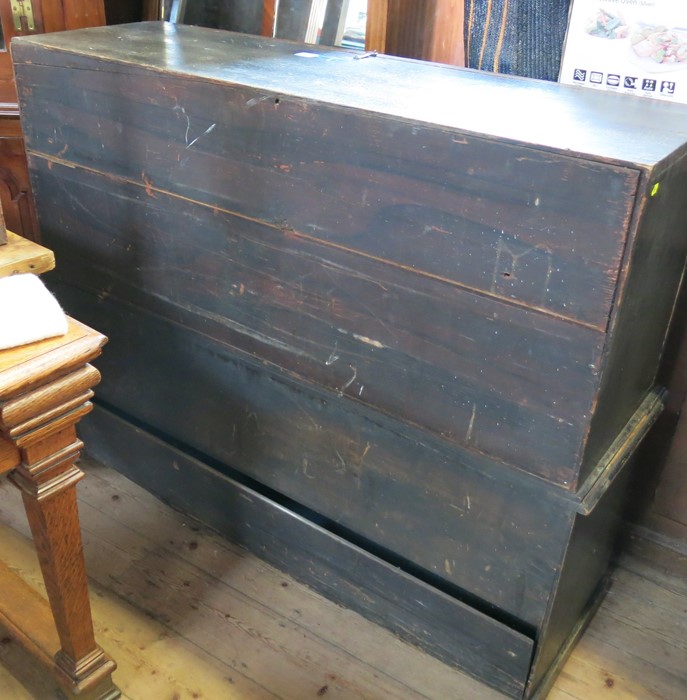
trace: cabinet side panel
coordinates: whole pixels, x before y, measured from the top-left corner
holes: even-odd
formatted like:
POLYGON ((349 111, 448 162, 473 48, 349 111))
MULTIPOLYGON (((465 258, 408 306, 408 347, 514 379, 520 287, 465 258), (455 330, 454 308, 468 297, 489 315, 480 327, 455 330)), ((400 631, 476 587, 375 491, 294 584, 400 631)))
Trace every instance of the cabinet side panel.
POLYGON ((600 396, 592 421, 581 474, 581 480, 592 471, 598 460, 656 382, 659 365, 684 272, 687 244, 685 225, 687 218, 687 157, 683 156, 661 171, 646 177, 642 190, 646 195, 637 201, 636 227, 628 248, 631 252, 615 306, 617 310, 611 326, 601 385, 600 396))
POLYGON ((567 647, 566 642, 575 629, 578 622, 598 602, 594 598, 604 594, 604 578, 608 571, 610 558, 618 534, 629 472, 625 472, 604 495, 592 513, 587 516, 568 514, 572 525, 572 533, 559 578, 552 592, 550 611, 540 633, 541 642, 538 646, 531 675, 528 684, 530 690, 535 690, 553 664, 557 662, 557 655, 567 647))

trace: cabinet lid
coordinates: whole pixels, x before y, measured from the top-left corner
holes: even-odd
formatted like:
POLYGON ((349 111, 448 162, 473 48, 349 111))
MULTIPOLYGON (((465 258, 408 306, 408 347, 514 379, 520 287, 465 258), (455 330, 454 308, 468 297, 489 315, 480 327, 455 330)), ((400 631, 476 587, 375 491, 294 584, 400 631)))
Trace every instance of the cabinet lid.
POLYGON ((652 168, 675 151, 683 149, 687 138, 687 105, 586 89, 577 87, 388 56, 362 57, 356 52, 211 29, 158 22, 147 22, 17 38, 13 42, 14 63, 35 62, 35 51, 56 50, 48 61, 53 65, 87 68, 90 58, 131 66, 131 70, 145 69, 197 77, 226 84, 238 84, 279 96, 329 103, 491 137, 613 161, 652 168))

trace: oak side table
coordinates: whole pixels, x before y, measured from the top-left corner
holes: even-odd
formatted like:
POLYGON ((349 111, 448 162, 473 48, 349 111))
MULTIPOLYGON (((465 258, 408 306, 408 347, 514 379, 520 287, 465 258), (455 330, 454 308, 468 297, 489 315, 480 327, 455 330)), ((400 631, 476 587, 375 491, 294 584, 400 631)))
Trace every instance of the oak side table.
MULTIPOLYGON (((76 424, 91 408, 92 387, 100 380, 99 372, 88 363, 99 355, 107 339, 103 335, 70 318, 67 335, 0 351, 0 474, 5 474, 20 489, 39 560, 48 596, 46 601, 0 561, 0 621, 24 648, 53 671, 60 689, 65 696, 82 700, 113 700, 121 695, 110 677, 117 665, 95 642, 88 591, 76 497, 76 484, 85 474, 74 464, 83 445, 76 435, 76 424)), ((48 249, 9 233, 8 243, 0 247, 0 276, 25 272, 41 273, 54 267, 54 257, 48 249)))

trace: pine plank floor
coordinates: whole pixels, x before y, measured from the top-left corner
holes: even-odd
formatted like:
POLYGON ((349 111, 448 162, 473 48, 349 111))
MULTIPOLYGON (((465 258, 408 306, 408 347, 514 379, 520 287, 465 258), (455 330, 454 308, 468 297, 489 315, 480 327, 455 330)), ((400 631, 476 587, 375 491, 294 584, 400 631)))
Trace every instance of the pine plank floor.
MULTIPOLYGON (((86 458, 81 463, 88 476, 79 484, 79 502, 97 640, 117 661, 116 681, 126 700, 422 700, 500 700, 503 696, 413 648, 356 614, 332 603, 180 513, 175 512, 113 470, 86 458)), ((687 552, 656 545, 651 536, 635 538, 621 559, 609 594, 558 678, 548 700, 654 700, 685 700, 687 696, 687 552)), ((43 588, 18 493, 5 479, 0 484, 0 558, 39 591, 43 588)), ((0 700, 53 700, 56 696, 51 679, 36 667, 0 628, 0 700)))

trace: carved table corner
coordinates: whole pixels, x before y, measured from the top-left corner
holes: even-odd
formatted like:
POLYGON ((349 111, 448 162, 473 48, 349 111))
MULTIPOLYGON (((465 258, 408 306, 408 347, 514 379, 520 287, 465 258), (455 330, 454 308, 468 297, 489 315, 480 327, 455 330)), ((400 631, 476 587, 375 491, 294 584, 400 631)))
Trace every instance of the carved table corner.
POLYGON ((70 318, 67 335, 0 351, 0 473, 8 473, 11 481, 20 489, 39 560, 48 596, 49 605, 4 564, 0 564, 0 619, 17 640, 39 660, 53 670, 60 688, 65 695, 83 700, 113 700, 121 695, 110 677, 117 664, 96 644, 89 600, 75 488, 83 473, 75 464, 83 444, 76 435, 77 422, 91 410, 92 387, 100 380, 99 372, 88 363, 99 355, 107 339, 101 334, 70 318))

